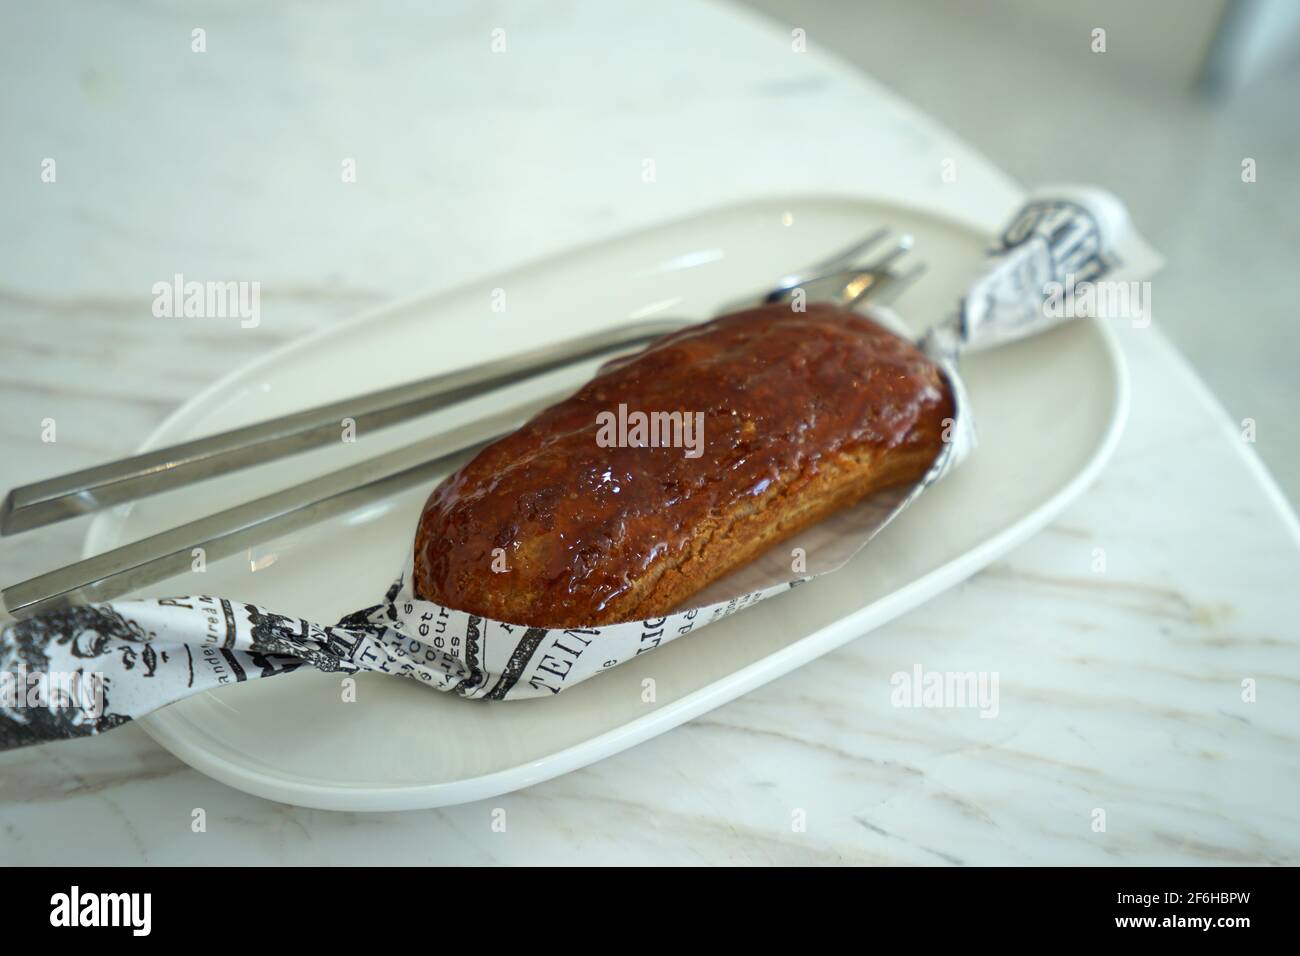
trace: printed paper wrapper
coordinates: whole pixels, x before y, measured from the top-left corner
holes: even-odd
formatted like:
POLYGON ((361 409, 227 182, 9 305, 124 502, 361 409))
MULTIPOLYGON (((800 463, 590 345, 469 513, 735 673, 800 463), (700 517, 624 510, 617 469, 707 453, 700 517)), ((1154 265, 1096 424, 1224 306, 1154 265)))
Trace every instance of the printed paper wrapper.
MULTIPOLYGON (((1062 187, 1041 193, 1018 211, 982 273, 951 318, 928 333, 921 344, 949 377, 957 408, 947 443, 926 476, 916 484, 885 492, 830 518, 798 537, 807 564, 794 569, 790 549, 780 547, 697 595, 692 607, 661 618, 588 628, 549 629, 487 619, 414 597, 411 558, 383 600, 327 626, 228 599, 197 596, 79 606, 8 625, 0 635, 0 749, 100 733, 192 694, 230 684, 289 673, 304 666, 345 675, 365 671, 405 677, 470 699, 507 700, 548 696, 842 566, 906 506, 963 460, 975 447, 973 416, 956 367, 959 353, 1015 340, 1066 320, 1059 311, 1043 307, 1057 286, 1069 292, 1077 281, 1133 281, 1155 270, 1159 261, 1131 228, 1121 203, 1098 190, 1062 187)), ((874 317, 901 330, 889 313, 877 311, 874 317)))

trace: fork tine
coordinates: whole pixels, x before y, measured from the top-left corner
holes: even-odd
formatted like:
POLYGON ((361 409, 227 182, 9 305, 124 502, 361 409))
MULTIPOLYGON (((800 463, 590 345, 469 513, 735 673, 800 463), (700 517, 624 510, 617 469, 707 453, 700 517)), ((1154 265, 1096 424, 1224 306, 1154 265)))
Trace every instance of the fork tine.
POLYGON ((844 303, 845 307, 852 308, 869 296, 873 304, 886 305, 892 303, 926 271, 927 267, 925 263, 917 263, 903 272, 883 272, 873 276, 844 303))
MULTIPOLYGON (((784 276, 775 287, 759 300, 762 304, 779 302, 794 290, 800 288, 807 290, 812 285, 843 277, 846 285, 851 281, 848 277, 861 275, 866 276, 887 270, 889 265, 912 248, 912 237, 909 233, 893 239, 890 245, 868 262, 855 265, 839 265, 828 270, 821 268, 784 276)), ((885 239, 895 236, 892 230, 884 230, 873 234, 870 240, 857 244, 858 248, 877 246, 885 239)))
POLYGON ((872 247, 882 242, 892 235, 893 230, 888 227, 882 227, 837 253, 815 264, 810 270, 815 273, 822 273, 835 271, 850 263, 872 247))
MULTIPOLYGON (((904 233, 894 238, 891 244, 868 262, 844 267, 827 272, 789 276, 782 280, 782 284, 768 293, 761 301, 771 304, 782 301, 799 288, 812 295, 817 292, 816 285, 829 285, 834 291, 819 293, 824 297, 830 298, 842 305, 850 306, 869 295, 874 298, 877 290, 886 289, 897 282, 898 278, 889 268, 914 247, 912 234, 904 233)), ((873 234, 872 241, 857 244, 861 248, 879 244, 884 237, 893 235, 892 231, 886 230, 882 233, 873 234)), ((914 271, 907 278, 910 283, 921 273, 914 271)), ((894 295, 900 294, 905 285, 898 288, 894 295)))
MULTIPOLYGON (((886 289, 897 286, 903 277, 891 271, 890 267, 913 248, 913 236, 908 233, 901 234, 893 245, 870 262, 853 269, 847 270, 852 277, 845 282, 839 296, 842 306, 851 307, 869 294, 875 302, 881 294, 886 289)), ((913 269, 908 281, 913 281, 921 274, 913 269)), ((903 288, 898 288, 894 295, 900 294, 903 288)))

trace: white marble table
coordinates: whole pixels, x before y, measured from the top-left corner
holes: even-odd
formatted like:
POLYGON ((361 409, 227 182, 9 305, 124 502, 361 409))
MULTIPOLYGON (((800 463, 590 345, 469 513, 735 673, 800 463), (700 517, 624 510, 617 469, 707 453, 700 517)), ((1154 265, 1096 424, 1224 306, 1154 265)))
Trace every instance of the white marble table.
MULTIPOLYGON (((172 408, 237 362, 365 306, 728 201, 793 192, 853 192, 921 205, 992 228, 1016 205, 1020 190, 986 161, 885 92, 772 27, 723 5, 552 3, 429 11, 417 4, 377 16, 346 5, 250 11, 107 8, 87 1, 11 11, 0 35, 0 315, 0 485, 11 485, 126 453, 172 408), (261 281, 264 321, 255 329, 153 319, 150 285, 177 272, 261 281), (357 183, 341 183, 341 161, 356 159, 357 183), (58 421, 57 442, 41 442, 42 419, 58 421), (206 29, 206 53, 191 51, 193 28, 206 29), (55 159, 56 182, 41 182, 43 159, 55 159), (956 183, 940 177, 944 159, 955 163, 956 183), (496 28, 504 29, 505 52, 491 50, 496 28)), ((1135 394, 1122 447, 1095 487, 1041 534, 962 586, 817 662, 651 742, 589 768, 500 799, 437 811, 368 815, 307 811, 265 802, 202 778, 129 725, 105 737, 0 755, 0 863, 335 863, 560 862, 1165 863, 1300 862, 1300 637, 1294 619, 1300 528, 1247 443, 1156 327, 1121 335, 1135 394), (887 675, 921 660, 929 670, 966 670, 1005 660, 999 720, 964 711, 888 708, 846 692, 841 675, 887 675), (191 812, 206 809, 208 832, 191 833, 191 812), (509 811, 505 834, 492 829, 494 807, 509 811), (806 810, 806 831, 792 829, 792 807, 806 810), (1244 679, 1255 681, 1256 702, 1243 702, 1244 679)), ((7 582, 76 557, 84 522, 0 543, 0 576, 7 582)))

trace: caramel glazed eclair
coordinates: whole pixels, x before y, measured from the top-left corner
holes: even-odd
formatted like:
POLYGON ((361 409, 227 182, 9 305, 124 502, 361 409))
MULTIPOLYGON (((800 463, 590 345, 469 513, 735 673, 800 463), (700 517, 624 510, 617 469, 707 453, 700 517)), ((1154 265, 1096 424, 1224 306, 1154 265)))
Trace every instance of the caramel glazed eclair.
POLYGON ((771 546, 876 491, 922 478, 941 448, 945 423, 954 413, 950 388, 941 372, 918 348, 857 313, 829 305, 811 305, 802 313, 780 303, 727 315, 665 337, 632 358, 609 365, 571 397, 546 409, 517 431, 492 443, 434 490, 424 506, 415 541, 414 591, 420 598, 499 621, 549 628, 588 626, 664 616, 714 581, 753 560, 771 546), (610 447, 610 417, 636 414, 680 412, 677 422, 702 424, 702 440, 689 447, 655 447, 627 428, 639 444, 610 447))

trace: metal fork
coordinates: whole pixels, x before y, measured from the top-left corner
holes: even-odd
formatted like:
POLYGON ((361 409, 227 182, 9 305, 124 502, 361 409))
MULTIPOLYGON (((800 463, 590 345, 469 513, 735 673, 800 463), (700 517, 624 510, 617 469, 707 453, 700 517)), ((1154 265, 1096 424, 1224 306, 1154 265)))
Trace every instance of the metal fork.
MULTIPOLYGON (((453 372, 374 392, 16 488, 0 503, 0 535, 13 534, 328 444, 338 439, 341 420, 348 418, 367 431, 393 425, 542 374, 621 352, 694 324, 696 320, 661 319, 627 324, 453 372)), ((537 411, 563 397, 568 391, 532 401, 390 452, 4 588, 5 608, 19 619, 76 603, 105 601, 188 570, 198 548, 207 561, 229 556, 247 547, 431 480, 454 460, 518 426, 537 411)), ((783 277, 772 290, 725 306, 719 315, 760 304, 788 301, 802 292, 807 301, 828 301, 847 306, 891 301, 922 274, 923 264, 896 272, 892 266, 912 247, 911 237, 882 229, 801 273, 783 277), (873 249, 877 253, 867 262, 856 261, 873 249)))

